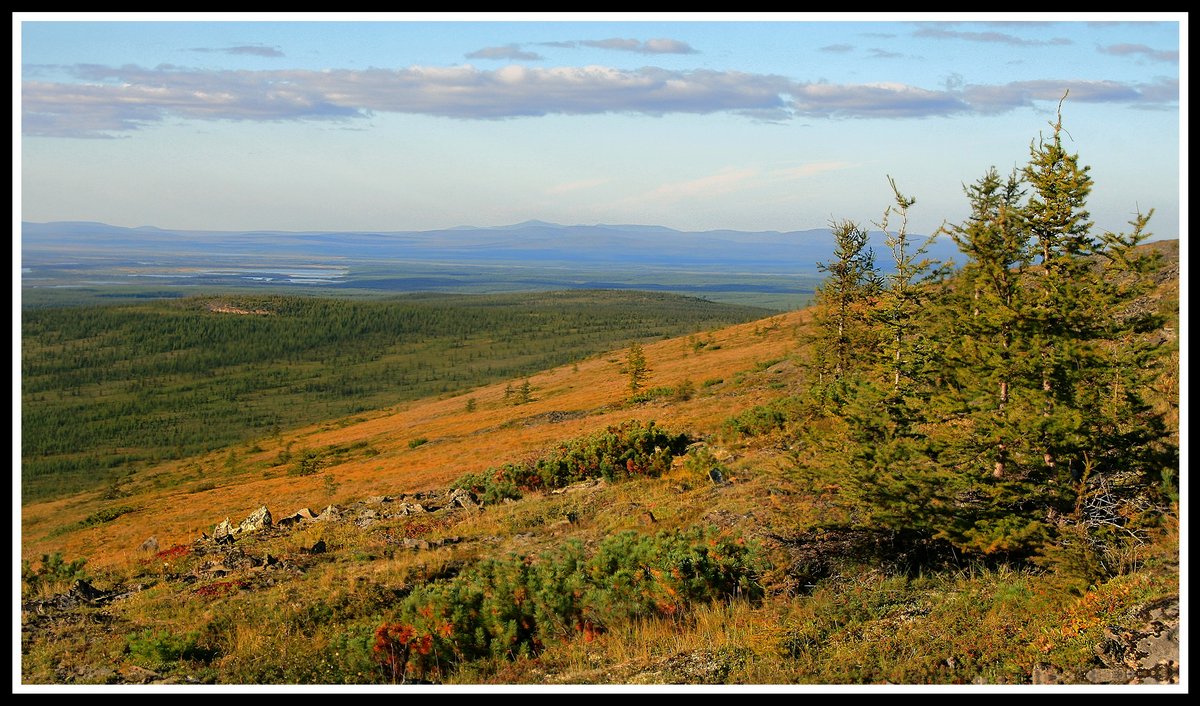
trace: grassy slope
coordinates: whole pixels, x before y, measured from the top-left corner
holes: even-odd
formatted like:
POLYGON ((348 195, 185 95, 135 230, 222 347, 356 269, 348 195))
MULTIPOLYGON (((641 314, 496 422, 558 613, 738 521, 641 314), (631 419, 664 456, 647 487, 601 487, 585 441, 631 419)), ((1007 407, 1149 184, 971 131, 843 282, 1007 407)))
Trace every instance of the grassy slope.
POLYGON ((192 540, 227 515, 241 517, 266 502, 275 514, 373 495, 428 489, 446 485, 461 475, 533 453, 556 442, 629 418, 665 419, 696 434, 712 433, 727 416, 781 394, 770 389, 743 388, 732 394, 732 377, 760 362, 778 359, 795 349, 794 331, 806 314, 794 313, 773 318, 779 325, 770 331, 765 323, 747 323, 694 339, 680 338, 646 345, 650 387, 676 385, 688 378, 699 387, 706 379, 729 378, 726 384, 711 386, 686 403, 651 403, 627 409, 628 381, 622 370, 622 350, 528 377, 533 389, 533 402, 513 407, 502 400, 506 383, 487 386, 441 400, 416 402, 304 428, 236 448, 238 471, 227 469, 228 450, 161 466, 139 473, 126 498, 104 499, 102 491, 28 504, 22 510, 22 531, 26 557, 54 550, 71 556, 86 555, 95 567, 131 559, 142 541, 154 534, 163 546, 192 540), (380 453, 368 457, 359 451, 330 469, 339 489, 332 497, 326 492, 323 474, 300 477, 287 475, 292 463, 273 465, 281 450, 317 449, 334 444, 350 445, 364 441, 380 453), (110 506, 139 508, 105 525, 57 535, 58 531, 110 506), (570 418, 556 423, 544 414, 565 411, 570 418), (714 341, 697 354, 692 340, 714 341), (475 412, 465 412, 468 397, 478 401, 475 412), (409 441, 424 437, 430 442, 410 449, 409 441), (195 492, 209 483, 217 488, 195 492))
MULTIPOLYGON (((720 330, 701 351, 687 337, 646 345, 651 387, 696 383, 693 399, 631 405, 619 351, 531 377, 534 401, 518 407, 504 404, 502 383, 443 400, 419 402, 297 430, 238 449, 230 471, 227 451, 161 466, 126 489, 130 496, 106 500, 94 493, 25 506, 22 513, 23 555, 61 550, 68 559, 85 555, 100 587, 140 582, 150 587, 128 599, 60 621, 25 646, 24 680, 35 682, 141 681, 134 665, 155 668, 162 676, 223 682, 385 682, 370 651, 373 629, 391 616, 402 587, 419 584, 462 561, 551 551, 569 537, 593 545, 621 530, 648 532, 712 525, 757 544, 774 567, 761 577, 768 596, 762 601, 700 604, 684 614, 641 618, 594 636, 577 634, 549 643, 537 659, 496 659, 462 665, 449 679, 459 682, 584 683, 1028 683, 1036 672, 1075 682, 1100 664, 1094 651, 1111 633, 1139 629, 1151 608, 1179 597, 1178 507, 1149 543, 1130 552, 1123 574, 1076 595, 1052 574, 966 564, 927 574, 905 574, 896 563, 840 551, 839 539, 812 530, 836 516, 836 486, 815 486, 795 473, 797 455, 785 434, 739 439, 720 434, 725 418, 803 387, 794 357, 805 312, 720 330), (165 547, 190 541, 228 515, 236 522, 265 502, 278 517, 304 506, 321 507, 376 495, 443 488, 461 475, 540 453, 559 442, 629 418, 650 419, 708 440, 733 483, 716 486, 683 463, 662 478, 594 485, 566 494, 538 494, 476 513, 453 510, 366 527, 314 524, 284 535, 241 540, 247 553, 270 553, 303 563, 304 572, 276 582, 250 570, 230 575, 246 584, 227 595, 204 597, 182 577, 198 565, 196 556, 161 563, 136 549, 151 534, 165 547), (315 476, 293 477, 273 461, 290 443, 293 452, 337 444, 349 450, 344 461, 315 476), (169 630, 217 653, 152 664, 136 640, 148 630, 169 630), (395 537, 459 538, 458 544, 420 551, 398 550, 395 537), (99 527, 62 531, 108 507, 137 508, 99 527), (817 571, 809 547, 821 546, 841 562, 817 571), (314 559, 298 552, 322 538, 331 552, 314 559)), ((1166 309, 1178 305, 1173 282, 1166 282, 1158 297, 1166 309)))

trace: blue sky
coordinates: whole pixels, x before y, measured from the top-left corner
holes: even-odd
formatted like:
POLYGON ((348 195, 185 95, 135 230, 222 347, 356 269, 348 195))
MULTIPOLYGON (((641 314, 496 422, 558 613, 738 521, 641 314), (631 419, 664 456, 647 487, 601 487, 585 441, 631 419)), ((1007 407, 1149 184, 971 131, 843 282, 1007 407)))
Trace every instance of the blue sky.
POLYGON ((1065 89, 1064 126, 1097 184, 1088 205, 1098 228, 1120 230, 1138 209, 1157 209, 1151 228, 1161 238, 1180 233, 1181 113, 1181 49, 1186 50, 1186 15, 1161 13, 1140 15, 996 16, 988 23, 950 15, 899 15, 867 21, 835 16, 663 16, 660 21, 557 21, 494 16, 485 21, 419 21, 417 16, 381 16, 370 22, 256 16, 262 21, 100 21, 97 15, 62 21, 26 13, 14 27, 21 107, 13 145, 21 151, 19 208, 25 221, 81 220, 190 229, 419 230, 464 225, 499 225, 534 219, 568 223, 643 223, 685 229, 795 230, 825 226, 831 219, 878 220, 890 197, 887 176, 917 200, 911 226, 925 232, 968 213, 962 188, 994 164, 1002 173, 1022 165, 1065 89))

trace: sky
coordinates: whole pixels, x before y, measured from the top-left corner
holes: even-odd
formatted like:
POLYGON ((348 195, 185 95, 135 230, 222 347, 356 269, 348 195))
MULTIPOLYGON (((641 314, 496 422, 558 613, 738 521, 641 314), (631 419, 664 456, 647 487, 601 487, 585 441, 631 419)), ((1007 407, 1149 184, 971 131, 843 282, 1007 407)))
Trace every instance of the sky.
POLYGON ((21 153, 14 206, 27 221, 77 220, 201 230, 425 230, 465 225, 492 226, 537 219, 567 224, 651 224, 686 230, 803 230, 844 219, 875 223, 892 200, 888 177, 916 201, 909 227, 921 233, 967 217, 965 187, 994 166, 1003 174, 1026 164, 1032 143, 1048 132, 1061 96, 1067 144, 1091 170, 1095 185, 1088 206, 1098 229, 1123 231, 1138 210, 1156 209, 1150 228, 1157 237, 1179 237, 1186 165, 1186 73, 1185 13, 960 16, 903 14, 889 16, 656 14, 654 22, 607 16, 442 15, 253 15, 256 21, 163 21, 159 15, 16 15, 14 20, 14 149, 21 153))

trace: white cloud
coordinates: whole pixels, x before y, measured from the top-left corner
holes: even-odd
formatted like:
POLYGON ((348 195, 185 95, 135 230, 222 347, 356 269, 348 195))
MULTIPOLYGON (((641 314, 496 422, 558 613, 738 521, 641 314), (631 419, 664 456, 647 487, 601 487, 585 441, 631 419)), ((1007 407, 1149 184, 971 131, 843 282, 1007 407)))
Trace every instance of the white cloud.
POLYGON ((1130 84, 1113 81, 1046 80, 927 89, 900 83, 839 84, 794 82, 782 76, 711 70, 670 70, 651 67, 629 70, 600 66, 542 68, 512 65, 489 71, 468 65, 448 67, 414 66, 402 69, 237 71, 80 65, 70 68, 77 82, 27 81, 22 86, 23 132, 31 136, 111 137, 171 118, 207 120, 343 120, 366 117, 376 112, 418 114, 464 119, 497 119, 557 114, 574 115, 616 113, 656 115, 731 112, 754 119, 782 121, 800 116, 815 118, 913 118, 971 113, 996 113, 1029 106, 1035 101, 1057 101, 1068 87, 1074 100, 1154 107, 1178 101, 1178 80, 1164 80, 1151 84, 1130 84))
POLYGON ((1098 52, 1119 56, 1141 56, 1156 61, 1179 63, 1179 50, 1156 50, 1144 44, 1133 44, 1125 43, 1098 47, 1098 52))
POLYGON ((641 41, 634 39, 611 38, 600 40, 580 40, 578 45, 611 50, 626 51, 647 54, 693 54, 698 52, 685 42, 666 38, 658 38, 641 41))
POLYGON ((467 54, 465 58, 503 60, 525 60, 532 61, 545 59, 542 56, 534 52, 524 51, 516 44, 509 44, 509 45, 494 47, 488 47, 467 54))

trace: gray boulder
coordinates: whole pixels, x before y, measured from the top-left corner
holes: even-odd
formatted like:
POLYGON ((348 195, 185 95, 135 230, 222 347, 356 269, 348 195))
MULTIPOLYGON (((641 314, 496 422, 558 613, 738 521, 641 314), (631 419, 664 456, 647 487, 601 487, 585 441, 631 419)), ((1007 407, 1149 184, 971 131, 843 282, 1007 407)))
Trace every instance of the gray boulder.
POLYGON ((218 543, 232 543, 235 529, 227 516, 223 522, 215 526, 213 534, 213 540, 218 543))
POLYGON ((474 509, 479 508, 479 502, 473 494, 466 490, 460 488, 455 490, 450 494, 448 504, 451 506, 457 506, 469 509, 474 509))
POLYGON ((310 508, 303 508, 291 514, 278 520, 275 524, 279 527, 284 528, 304 522, 316 520, 316 516, 310 508))
POLYGON ((251 533, 272 527, 272 518, 270 513, 266 506, 262 506, 240 523, 236 531, 239 533, 251 533))
POLYGON ((335 505, 328 505, 315 519, 318 521, 331 521, 341 519, 343 515, 343 511, 335 505))

